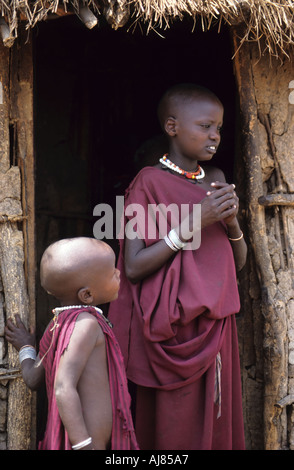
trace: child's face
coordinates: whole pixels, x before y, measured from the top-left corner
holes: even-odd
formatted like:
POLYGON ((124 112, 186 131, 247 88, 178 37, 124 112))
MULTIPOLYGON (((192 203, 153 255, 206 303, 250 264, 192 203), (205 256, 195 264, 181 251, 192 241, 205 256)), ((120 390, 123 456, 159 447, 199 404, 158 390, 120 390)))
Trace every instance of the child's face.
POLYGON ((118 293, 120 285, 120 272, 115 266, 115 257, 114 252, 110 252, 101 262, 96 274, 96 276, 94 273, 92 285, 93 305, 103 304, 110 302, 114 300, 118 297, 118 293))
POLYGON ((223 121, 223 107, 216 101, 194 99, 180 109, 176 118, 175 136, 172 140, 177 151, 187 158, 202 161, 207 161, 211 159, 216 152, 220 142, 220 132, 223 121))

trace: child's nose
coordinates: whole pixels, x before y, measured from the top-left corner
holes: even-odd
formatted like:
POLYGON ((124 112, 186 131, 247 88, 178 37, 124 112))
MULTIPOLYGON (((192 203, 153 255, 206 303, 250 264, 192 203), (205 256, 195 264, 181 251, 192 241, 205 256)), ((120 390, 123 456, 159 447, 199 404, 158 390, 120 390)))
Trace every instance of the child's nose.
POLYGON ((212 129, 211 127, 210 132, 210 138, 214 140, 216 140, 220 139, 220 134, 218 130, 216 129, 212 129))

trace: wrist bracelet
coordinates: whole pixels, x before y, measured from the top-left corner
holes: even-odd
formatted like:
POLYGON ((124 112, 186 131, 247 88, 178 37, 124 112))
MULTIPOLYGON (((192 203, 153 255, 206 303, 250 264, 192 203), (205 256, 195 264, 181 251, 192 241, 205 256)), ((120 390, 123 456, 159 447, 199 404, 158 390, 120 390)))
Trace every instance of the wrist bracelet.
POLYGON ((167 234, 164 238, 165 243, 174 251, 177 252, 178 250, 178 249, 171 241, 168 236, 167 234))
POLYGON ((228 237, 229 240, 232 241, 238 241, 242 239, 243 237, 243 233, 242 231, 240 237, 236 238, 232 238, 228 237))
POLYGON ((26 348, 34 348, 34 349, 36 348, 32 345, 28 344, 23 346, 22 346, 19 351, 19 352, 26 348))
POLYGON ((79 450, 83 448, 92 443, 92 439, 90 436, 89 438, 77 444, 72 446, 72 449, 75 450, 79 450))
POLYGON ((173 229, 168 233, 168 237, 175 247, 179 250, 185 247, 187 243, 181 241, 175 229, 173 229))
POLYGON ((34 347, 30 345, 25 345, 27 346, 23 346, 19 351, 19 360, 20 364, 26 359, 31 359, 35 361, 36 359, 36 351, 34 347))

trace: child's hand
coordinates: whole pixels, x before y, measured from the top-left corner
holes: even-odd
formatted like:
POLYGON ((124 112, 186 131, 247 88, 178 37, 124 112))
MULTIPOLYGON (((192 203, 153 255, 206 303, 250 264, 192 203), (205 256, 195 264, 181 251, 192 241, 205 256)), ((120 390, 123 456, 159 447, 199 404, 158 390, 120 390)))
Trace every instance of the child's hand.
POLYGON ((19 351, 20 348, 25 345, 30 345, 35 346, 35 334, 34 330, 28 331, 21 320, 19 315, 15 315, 15 324, 10 317, 8 320, 5 329, 5 336, 6 340, 10 343, 19 351))
POLYGON ((207 192, 207 196, 202 202, 202 226, 206 226, 218 221, 222 220, 228 225, 233 222, 238 212, 239 204, 239 200, 234 190, 236 186, 226 183, 217 181, 211 184, 212 190, 207 192))
POLYGON ((213 183, 213 188, 217 188, 218 189, 222 187, 228 187, 228 190, 232 192, 234 199, 234 203, 232 207, 234 209, 232 215, 229 216, 222 220, 228 225, 230 225, 231 222, 233 222, 238 213, 239 207, 239 199, 236 194, 234 190, 235 189, 235 185, 233 184, 223 183, 216 181, 218 182, 213 183), (233 191, 232 189, 233 187, 233 191))

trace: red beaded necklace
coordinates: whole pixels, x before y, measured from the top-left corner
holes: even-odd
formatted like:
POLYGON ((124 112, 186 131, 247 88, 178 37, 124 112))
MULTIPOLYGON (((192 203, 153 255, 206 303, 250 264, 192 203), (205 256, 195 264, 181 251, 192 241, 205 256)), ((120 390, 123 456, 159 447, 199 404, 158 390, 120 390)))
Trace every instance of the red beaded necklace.
POLYGON ((200 179, 204 178, 205 174, 205 173, 202 167, 198 164, 197 169, 195 172, 190 172, 182 169, 167 158, 167 154, 165 154, 159 161, 165 166, 173 171, 174 171, 180 174, 189 179, 200 179))

